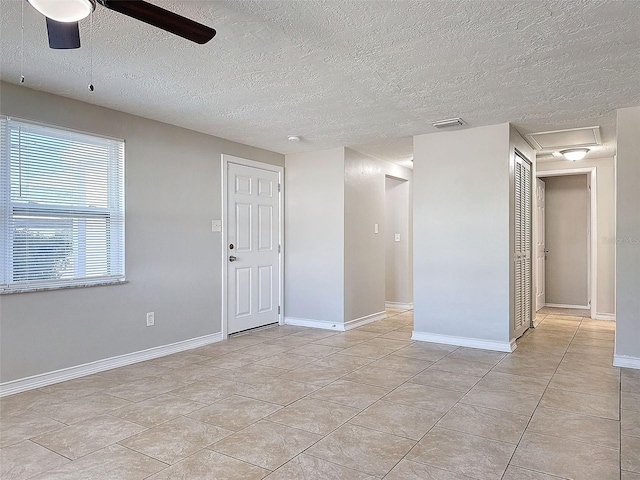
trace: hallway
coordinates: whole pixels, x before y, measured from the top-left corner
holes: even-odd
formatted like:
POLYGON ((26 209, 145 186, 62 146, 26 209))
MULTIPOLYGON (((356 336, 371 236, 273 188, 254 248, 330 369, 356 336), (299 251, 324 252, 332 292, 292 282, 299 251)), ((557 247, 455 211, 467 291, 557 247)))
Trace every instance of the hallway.
POLYGON ((640 479, 640 372, 611 367, 615 324, 573 316, 541 315, 539 327, 524 334, 513 354, 410 341, 414 312, 388 311, 388 318, 345 333, 287 326, 262 329, 203 347, 0 399, 2 442, 0 479, 34 478, 43 480, 104 478, 141 479, 220 479, 415 480, 548 480, 567 479, 620 480, 640 479))

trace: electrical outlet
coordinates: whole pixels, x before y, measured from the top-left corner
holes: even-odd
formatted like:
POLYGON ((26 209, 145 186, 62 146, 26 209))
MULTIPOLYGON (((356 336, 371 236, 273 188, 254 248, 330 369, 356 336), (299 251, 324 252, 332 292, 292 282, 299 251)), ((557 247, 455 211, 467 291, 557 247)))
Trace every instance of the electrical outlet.
POLYGON ((155 322, 154 316, 154 312, 148 312, 146 315, 146 325, 147 327, 152 326, 154 326, 155 322))

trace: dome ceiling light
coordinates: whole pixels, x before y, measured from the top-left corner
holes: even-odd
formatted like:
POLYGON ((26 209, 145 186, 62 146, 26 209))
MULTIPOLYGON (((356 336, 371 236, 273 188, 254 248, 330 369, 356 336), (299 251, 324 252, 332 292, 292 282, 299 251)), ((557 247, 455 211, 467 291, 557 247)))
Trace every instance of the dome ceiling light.
POLYGON ((560 152, 566 159, 574 162, 583 159, 590 150, 587 148, 575 148, 571 149, 561 150, 560 152))

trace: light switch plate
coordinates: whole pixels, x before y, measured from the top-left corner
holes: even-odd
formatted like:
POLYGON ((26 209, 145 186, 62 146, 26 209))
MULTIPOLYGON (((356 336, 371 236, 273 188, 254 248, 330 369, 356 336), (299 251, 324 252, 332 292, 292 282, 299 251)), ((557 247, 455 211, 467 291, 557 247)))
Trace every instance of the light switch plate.
POLYGON ((395 239, 395 242, 400 242, 400 235, 401 234, 397 233, 395 235, 394 241, 395 239))
POLYGON ((222 221, 220 220, 212 220, 212 226, 211 224, 212 232, 221 232, 222 230, 222 221))
POLYGON ((379 232, 379 227, 377 223, 375 224, 374 225, 374 234, 378 234, 379 232))

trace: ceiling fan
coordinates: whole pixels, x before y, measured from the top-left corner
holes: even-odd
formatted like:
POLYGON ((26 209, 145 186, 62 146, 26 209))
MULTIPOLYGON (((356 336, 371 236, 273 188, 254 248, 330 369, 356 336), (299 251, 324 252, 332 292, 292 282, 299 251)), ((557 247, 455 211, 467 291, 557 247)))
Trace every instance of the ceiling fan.
MULTIPOLYGON (((199 44, 205 44, 216 35, 216 30, 153 4, 140 0, 97 0, 99 4, 106 8, 128 16, 199 44)), ((78 21, 90 15, 96 7, 96 0, 26 0, 29 4, 46 17, 49 45, 53 49, 75 49, 80 47, 80 42, 78 21)))

